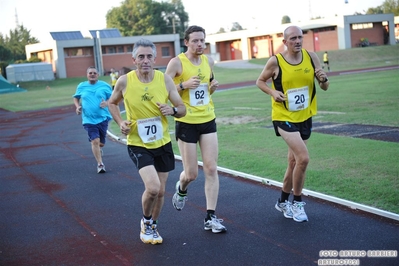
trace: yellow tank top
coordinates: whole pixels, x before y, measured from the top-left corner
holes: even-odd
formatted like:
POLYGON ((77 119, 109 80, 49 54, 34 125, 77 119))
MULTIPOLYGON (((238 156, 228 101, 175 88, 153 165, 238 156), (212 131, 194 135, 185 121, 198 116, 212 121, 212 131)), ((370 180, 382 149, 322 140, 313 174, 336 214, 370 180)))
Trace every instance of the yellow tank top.
POLYGON ((161 147, 171 141, 169 133, 167 118, 160 113, 157 103, 168 103, 168 92, 165 85, 164 76, 162 72, 155 70, 153 80, 148 83, 142 83, 137 76, 136 71, 132 71, 127 74, 127 79, 126 90, 123 96, 127 116, 127 120, 131 122, 131 130, 127 137, 127 144, 144 147, 148 149, 153 149, 161 147))
POLYGON ((323 61, 326 62, 328 61, 328 55, 329 54, 325 53, 323 55, 323 61))
POLYGON ((211 69, 209 65, 207 56, 201 54, 201 64, 197 66, 191 63, 184 53, 177 55, 182 64, 182 75, 174 77, 174 83, 178 84, 190 79, 193 76, 198 76, 201 80, 200 86, 196 89, 186 89, 180 93, 182 99, 187 111, 185 116, 181 118, 175 118, 176 121, 179 121, 192 124, 197 124, 209 122, 215 118, 214 105, 211 96, 209 87, 211 74, 211 69))
POLYGON ((287 99, 284 103, 276 102, 272 97, 272 121, 286 121, 296 123, 303 122, 317 113, 316 90, 314 80, 314 65, 308 52, 304 49, 302 49, 302 62, 296 65, 293 65, 287 62, 281 54, 277 54, 276 56, 279 68, 279 75, 273 80, 272 87, 277 90, 282 92, 286 95, 287 99))

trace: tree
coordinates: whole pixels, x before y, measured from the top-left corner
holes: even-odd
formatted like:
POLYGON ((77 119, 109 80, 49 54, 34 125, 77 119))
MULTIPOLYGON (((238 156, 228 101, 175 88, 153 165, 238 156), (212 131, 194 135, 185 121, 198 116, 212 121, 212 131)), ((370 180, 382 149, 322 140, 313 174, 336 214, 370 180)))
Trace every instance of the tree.
POLYGON ((0 61, 10 61, 25 60, 26 58, 25 45, 37 43, 40 41, 38 39, 30 35, 30 30, 28 30, 22 25, 21 25, 12 30, 9 31, 9 35, 4 37, 0 34, 0 49, 1 56, 0 61))
POLYGON ((283 16, 281 23, 282 24, 292 23, 291 22, 291 20, 289 16, 285 15, 286 16, 283 16))
POLYGON ((12 51, 7 48, 7 44, 6 43, 8 38, 4 38, 2 34, 0 32, 0 61, 8 61, 12 60, 12 51))
POLYGON ((399 0, 385 0, 381 6, 378 6, 374 8, 369 8, 366 13, 367 14, 375 14, 392 13, 396 16, 399 16, 399 0))
POLYGON ((230 31, 236 31, 243 30, 242 26, 237 22, 233 22, 232 27, 230 31))
POLYGON ((226 31, 222 26, 218 31, 217 33, 226 33, 226 31))
POLYGON ((381 6, 384 13, 393 13, 395 17, 396 16, 399 16, 399 0, 385 0, 381 6))
POLYGON ((383 6, 379 6, 374 8, 373 7, 369 8, 368 9, 366 12, 366 14, 382 14, 384 13, 382 7, 383 6))
POLYGON ((167 2, 159 2, 151 0, 125 0, 120 7, 116 7, 109 10, 106 16, 106 22, 107 28, 117 28, 123 36, 153 35, 160 34, 170 34, 180 32, 183 36, 188 19, 188 14, 185 10, 181 0, 171 0, 167 2))

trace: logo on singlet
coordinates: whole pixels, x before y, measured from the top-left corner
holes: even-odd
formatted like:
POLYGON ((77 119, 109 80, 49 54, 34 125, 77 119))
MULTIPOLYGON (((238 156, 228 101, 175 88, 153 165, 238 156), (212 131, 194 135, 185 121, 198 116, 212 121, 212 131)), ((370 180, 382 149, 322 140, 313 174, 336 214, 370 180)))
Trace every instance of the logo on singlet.
POLYGON ((206 77, 201 73, 201 69, 198 69, 198 76, 202 82, 202 80, 206 77))
POLYGON ((152 96, 148 93, 146 93, 141 96, 142 101, 151 101, 154 96, 152 96))

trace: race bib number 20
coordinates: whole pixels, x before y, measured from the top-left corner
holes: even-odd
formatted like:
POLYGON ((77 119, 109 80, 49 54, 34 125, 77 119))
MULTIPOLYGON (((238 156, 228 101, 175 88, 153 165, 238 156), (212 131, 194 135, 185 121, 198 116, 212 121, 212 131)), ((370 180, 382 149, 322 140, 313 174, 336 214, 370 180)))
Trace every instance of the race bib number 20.
POLYGON ((309 104, 309 90, 308 86, 305 86, 305 87, 293 89, 288 90, 286 94, 287 94, 288 107, 289 111, 298 111, 303 110, 307 108, 309 104))

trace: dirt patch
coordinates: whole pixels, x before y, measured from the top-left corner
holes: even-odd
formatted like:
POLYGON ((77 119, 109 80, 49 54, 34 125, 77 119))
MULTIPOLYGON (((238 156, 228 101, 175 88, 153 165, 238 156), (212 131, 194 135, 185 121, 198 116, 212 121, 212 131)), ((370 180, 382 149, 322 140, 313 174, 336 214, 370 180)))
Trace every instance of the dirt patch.
POLYGON ((264 119, 258 119, 254 117, 250 116, 235 116, 233 117, 217 117, 217 119, 216 120, 218 124, 230 125, 233 124, 246 124, 256 122, 260 122, 266 120, 264 119))
MULTIPOLYGON (((312 131, 318 133, 349 137, 369 139, 376 140, 392 142, 399 142, 399 127, 378 126, 374 125, 349 124, 327 123, 313 122, 313 126, 312 131)), ((252 116, 236 116, 232 117, 217 117, 217 123, 226 125, 239 124, 245 124, 265 121, 267 119, 259 119, 252 116)), ((269 121, 265 128, 273 128, 272 123, 269 121)))
POLYGON ((374 125, 350 124, 324 123, 314 122, 312 131, 315 132, 327 134, 331 134, 341 136, 345 136, 359 138, 378 140, 392 142, 399 142, 399 127, 378 126, 374 125))

